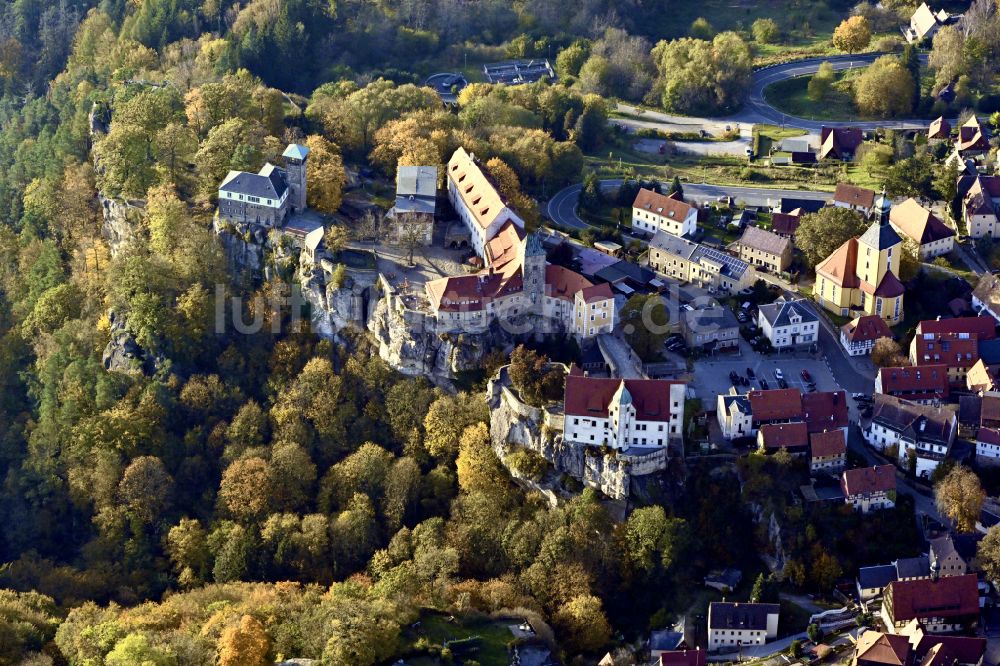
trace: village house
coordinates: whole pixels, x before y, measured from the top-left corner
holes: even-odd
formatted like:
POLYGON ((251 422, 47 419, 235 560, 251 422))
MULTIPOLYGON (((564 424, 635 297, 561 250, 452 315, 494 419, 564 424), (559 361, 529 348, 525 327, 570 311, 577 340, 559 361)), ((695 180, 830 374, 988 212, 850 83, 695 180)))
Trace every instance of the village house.
POLYGON ((654 660, 658 659, 658 666, 706 666, 706 651, 699 648, 691 649, 659 652, 657 655, 651 655, 654 660))
POLYGON ((841 476, 841 489, 845 499, 845 503, 854 507, 855 511, 866 513, 875 510, 889 509, 895 507, 896 491, 895 467, 888 465, 878 465, 878 466, 845 470, 841 476))
POLYGON ((802 418, 806 423, 810 433, 816 433, 836 429, 842 430, 846 436, 849 423, 849 412, 846 392, 842 390, 834 391, 814 391, 801 394, 802 418))
POLYGON ((720 305, 713 305, 712 307, 681 311, 679 329, 686 343, 691 348, 701 348, 709 351, 731 349, 738 349, 740 336, 739 331, 739 323, 732 311, 720 305))
POLYGON ((935 13, 924 1, 912 14, 909 25, 903 31, 906 40, 913 45, 926 40, 932 40, 939 28, 949 20, 949 14, 942 9, 935 13))
POLYGON ((845 432, 841 429, 834 429, 810 434, 809 438, 810 460, 810 470, 813 475, 820 473, 828 473, 839 476, 846 466, 846 455, 847 449, 845 432))
POLYGON ((789 239, 758 227, 751 226, 746 229, 737 244, 740 258, 753 266, 777 273, 786 270, 791 263, 792 257, 792 246, 789 239))
POLYGON ((968 120, 959 127, 955 147, 957 152, 964 157, 972 155, 980 155, 986 153, 990 148, 989 141, 990 137, 986 128, 974 113, 968 120))
POLYGON ((948 120, 941 116, 931 122, 928 131, 928 142, 933 143, 950 139, 951 131, 951 126, 948 120))
POLYGON ((566 377, 564 408, 564 441, 591 446, 607 446, 617 450, 627 450, 633 447, 667 447, 672 442, 681 443, 686 387, 683 382, 660 380, 629 380, 587 377, 580 374, 571 374, 566 377))
POLYGON ((890 583, 897 580, 897 572, 895 563, 886 565, 878 565, 859 568, 856 584, 859 600, 865 602, 872 600, 882 595, 885 588, 890 583))
POLYGON ((844 161, 852 161, 858 149, 862 145, 864 138, 862 130, 858 128, 835 128, 823 126, 821 130, 821 143, 819 155, 819 159, 834 159, 844 161))
POLYGON ((547 264, 542 238, 539 234, 526 234, 521 220, 506 208, 499 194, 471 156, 460 147, 448 163, 449 194, 460 217, 470 230, 473 245, 485 267, 480 272, 434 279, 425 284, 425 295, 439 332, 486 330, 496 320, 509 321, 522 316, 538 316, 582 340, 610 332, 615 326, 614 296, 608 285, 595 285, 582 276, 566 268, 547 264))
POLYGON ((757 441, 760 452, 767 454, 772 454, 780 450, 784 449, 794 456, 805 456, 809 451, 809 437, 807 424, 803 422, 762 425, 758 431, 757 441))
POLYGON ((855 646, 854 655, 851 661, 851 666, 911 666, 911 649, 908 637, 899 635, 887 634, 868 629, 864 631, 858 638, 855 646))
POLYGON ((632 223, 633 229, 652 234, 661 231, 676 236, 692 236, 697 230, 697 208, 686 203, 675 195, 668 196, 643 188, 638 193, 632 207, 632 223))
POLYGON ((758 309, 758 324, 762 333, 776 349, 814 344, 818 341, 819 331, 819 317, 805 299, 789 300, 779 299, 773 303, 760 305, 758 309))
POLYGON ((397 180, 395 204, 386 215, 391 224, 394 236, 397 241, 404 241, 409 237, 426 246, 432 245, 437 196, 438 168, 433 166, 398 166, 397 171, 397 180))
POLYGON ((1000 211, 1000 176, 987 176, 978 174, 970 176, 961 176, 958 181, 958 196, 962 202, 962 212, 968 235, 972 238, 990 237, 994 239, 1000 237, 1000 224, 998 224, 998 211, 1000 211))
POLYGON ((306 163, 310 148, 297 144, 290 144, 283 153, 285 169, 266 163, 257 174, 240 171, 230 171, 218 187, 218 215, 220 219, 233 223, 252 224, 268 227, 281 227, 289 214, 306 210, 306 163))
POLYGON ((950 387, 946 365, 929 365, 920 367, 905 366, 880 368, 877 373, 873 393, 889 395, 918 403, 935 404, 946 401, 949 397, 950 387))
POLYGON ((876 394, 871 423, 865 435, 868 444, 883 453, 890 447, 896 447, 898 463, 901 467, 911 466, 918 477, 929 478, 933 471, 949 454, 957 433, 957 416, 954 410, 938 407, 932 407, 900 399, 890 395, 876 394))
POLYGON ((771 231, 779 236, 786 238, 793 239, 796 232, 801 222, 801 215, 793 213, 772 213, 772 226, 771 231))
POLYGON ((749 397, 745 395, 738 395, 733 388, 731 393, 717 395, 717 418, 722 435, 727 440, 731 440, 744 437, 749 437, 754 434, 753 417, 749 397))
POLYGON ((816 266, 817 281, 814 290, 814 297, 822 307, 841 316, 878 315, 893 326, 903 318, 903 297, 905 289, 898 277, 902 252, 902 240, 888 222, 889 203, 883 196, 876 206, 881 211, 878 219, 859 237, 850 239, 816 266))
POLYGON ((979 316, 921 321, 918 325, 909 350, 909 360, 915 366, 944 365, 948 367, 949 381, 953 384, 965 384, 967 371, 976 364, 980 357, 979 346, 982 341, 995 339, 996 321, 990 317, 979 316))
POLYGON ((709 606, 708 617, 708 650, 716 652, 722 652, 743 646, 763 645, 777 637, 780 608, 779 604, 752 603, 711 602, 709 606))
POLYGON ((890 223, 901 237, 912 239, 919 246, 919 258, 923 261, 927 261, 939 256, 947 254, 953 250, 956 232, 945 224, 931 212, 922 206, 912 197, 900 204, 893 206, 890 212, 890 223))
POLYGON ((966 388, 974 393, 982 395, 984 392, 995 391, 1000 385, 1000 365, 996 364, 987 364, 984 358, 980 355, 980 359, 969 370, 966 376, 966 388))
POLYGON ((978 464, 988 466, 1000 466, 1000 392, 988 391, 983 393, 980 403, 980 415, 979 426, 976 436, 976 460, 978 464))
POLYGON ((876 315, 862 315, 842 326, 840 333, 840 342, 849 355, 854 356, 870 355, 876 341, 882 338, 893 339, 892 331, 882 318, 876 315))
POLYGON ((663 232, 657 232, 649 242, 648 261, 652 269, 682 283, 690 282, 702 287, 707 287, 735 292, 750 286, 754 280, 755 274, 751 266, 746 262, 722 251, 663 232))
POLYGON ((987 645, 986 638, 958 636, 943 636, 929 633, 917 622, 910 622, 898 634, 884 633, 869 629, 864 631, 858 638, 850 666, 978 666, 982 664, 987 645))
POLYGON ((875 191, 846 183, 838 183, 832 201, 832 205, 836 207, 849 209, 860 213, 866 217, 870 216, 873 211, 875 203, 876 195, 875 191))
POLYGON ((973 573, 961 576, 891 582, 886 589, 881 611, 883 622, 890 633, 898 634, 913 620, 917 620, 927 633, 947 633, 967 630, 976 625, 979 614, 979 598, 977 578, 973 573))
POLYGON ((972 553, 966 552, 964 556, 959 551, 954 537, 949 533, 929 540, 929 549, 928 556, 932 573, 936 577, 960 576, 971 572, 971 561, 974 557, 975 551, 975 542, 970 542, 973 544, 972 553))
POLYGON ((972 294, 972 303, 973 309, 981 315, 989 315, 1000 324, 1000 276, 987 273, 980 278, 978 283, 972 294))

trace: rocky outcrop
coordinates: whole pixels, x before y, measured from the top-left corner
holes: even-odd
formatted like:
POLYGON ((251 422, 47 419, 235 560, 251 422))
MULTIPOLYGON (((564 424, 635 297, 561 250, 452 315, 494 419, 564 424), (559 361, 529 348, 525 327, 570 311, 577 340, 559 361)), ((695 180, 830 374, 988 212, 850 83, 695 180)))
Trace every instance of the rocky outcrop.
POLYGON ((127 329, 124 319, 112 311, 108 314, 111 330, 110 339, 102 355, 102 361, 106 370, 135 376, 145 374, 151 375, 160 369, 165 360, 162 356, 150 354, 139 345, 135 338, 127 329))
POLYGON ((644 456, 631 456, 621 452, 565 442, 562 437, 561 416, 558 412, 549 412, 523 404, 505 385, 500 375, 491 380, 487 391, 491 410, 490 430, 492 446, 502 462, 520 446, 540 454, 559 472, 568 474, 614 499, 625 499, 630 496, 632 476, 643 476, 665 470, 667 463, 666 449, 644 456))
POLYGON ((98 200, 101 206, 103 222, 102 227, 102 233, 109 246, 112 257, 116 254, 126 245, 135 239, 142 224, 142 218, 144 214, 145 202, 136 200, 132 201, 106 197, 103 193, 98 193, 98 200))
POLYGON ((227 261, 227 267, 232 275, 248 272, 254 275, 259 275, 264 265, 264 258, 268 237, 267 230, 260 225, 235 225, 227 222, 223 222, 216 218, 213 224, 214 230, 220 241, 227 261))

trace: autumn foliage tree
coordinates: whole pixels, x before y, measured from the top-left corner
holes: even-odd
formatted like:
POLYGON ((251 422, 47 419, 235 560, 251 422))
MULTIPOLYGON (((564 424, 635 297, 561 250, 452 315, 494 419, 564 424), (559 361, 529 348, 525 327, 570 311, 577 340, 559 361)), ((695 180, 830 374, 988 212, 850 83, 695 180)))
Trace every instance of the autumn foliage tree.
POLYGON ((848 18, 841 22, 835 30, 833 36, 833 43, 836 48, 848 53, 855 53, 864 49, 869 43, 871 39, 871 30, 867 19, 859 14, 848 18))
POLYGON ((219 640, 218 657, 219 666, 265 666, 269 663, 267 658, 271 645, 270 639, 262 624, 256 619, 249 615, 243 615, 238 624, 231 625, 224 630, 219 640))
POLYGON ((331 214, 337 211, 341 204, 346 183, 346 175, 339 149, 335 144, 318 135, 311 135, 306 140, 306 145, 310 150, 307 162, 307 174, 308 184, 307 193, 308 205, 324 213, 331 214))
POLYGON ((973 532, 986 496, 979 479, 975 472, 967 467, 958 464, 951 472, 935 485, 935 505, 942 515, 955 523, 956 529, 960 532, 973 532))

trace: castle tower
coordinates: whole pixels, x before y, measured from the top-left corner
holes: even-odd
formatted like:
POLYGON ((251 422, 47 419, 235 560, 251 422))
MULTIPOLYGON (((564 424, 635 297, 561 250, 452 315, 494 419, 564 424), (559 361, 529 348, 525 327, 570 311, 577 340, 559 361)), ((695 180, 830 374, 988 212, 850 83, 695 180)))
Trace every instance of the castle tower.
POLYGON ((310 149, 306 146, 298 144, 290 144, 286 149, 283 154, 287 179, 290 190, 288 202, 294 212, 299 212, 307 209, 307 183, 306 164, 310 149))
POLYGON ((528 235, 523 242, 523 271, 524 291, 528 294, 532 304, 540 308, 542 303, 542 299, 545 289, 545 276, 546 254, 541 242, 537 235, 533 233, 528 235))

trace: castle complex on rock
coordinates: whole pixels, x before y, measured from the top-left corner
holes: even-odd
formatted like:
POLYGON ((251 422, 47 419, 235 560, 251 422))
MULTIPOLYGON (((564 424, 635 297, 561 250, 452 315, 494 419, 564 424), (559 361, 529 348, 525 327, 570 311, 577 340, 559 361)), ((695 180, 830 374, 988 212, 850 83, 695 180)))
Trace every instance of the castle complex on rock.
POLYGON ((534 315, 559 324, 576 338, 588 338, 613 331, 615 321, 614 297, 608 284, 595 285, 578 273, 560 266, 547 264, 545 252, 537 237, 526 232, 524 221, 510 208, 472 155, 460 147, 448 162, 447 173, 449 198, 459 218, 469 231, 473 248, 485 267, 477 273, 435 279, 425 285, 426 296, 439 331, 481 331, 495 321, 510 323, 522 316, 534 315))

